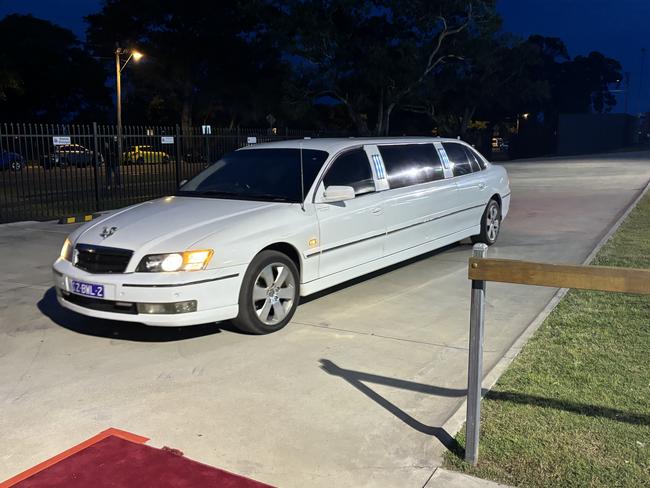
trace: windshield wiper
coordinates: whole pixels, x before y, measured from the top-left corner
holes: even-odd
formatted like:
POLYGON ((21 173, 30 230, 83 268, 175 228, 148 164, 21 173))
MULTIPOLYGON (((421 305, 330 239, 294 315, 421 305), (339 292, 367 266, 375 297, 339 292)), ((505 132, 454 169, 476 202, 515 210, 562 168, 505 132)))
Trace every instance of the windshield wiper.
POLYGON ((176 193, 181 196, 212 197, 220 197, 238 199, 253 200, 259 199, 291 203, 297 203, 289 198, 278 195, 262 193, 239 193, 213 190, 197 191, 186 191, 180 190, 176 193))
POLYGON ((258 198, 268 200, 279 201, 277 202, 298 203, 287 197, 282 196, 273 194, 259 193, 252 193, 250 194, 245 194, 246 197, 249 197, 254 199, 258 198))
POLYGON ((202 197, 200 196, 233 197, 239 197, 240 194, 230 192, 218 191, 214 190, 198 191, 186 191, 180 190, 176 193, 183 196, 195 196, 202 197))

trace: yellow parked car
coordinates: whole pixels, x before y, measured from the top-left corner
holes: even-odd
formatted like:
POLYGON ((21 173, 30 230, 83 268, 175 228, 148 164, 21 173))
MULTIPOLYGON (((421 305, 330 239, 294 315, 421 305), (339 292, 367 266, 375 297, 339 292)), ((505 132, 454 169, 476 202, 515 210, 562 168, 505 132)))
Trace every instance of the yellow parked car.
POLYGON ((170 160, 170 156, 166 152, 154 149, 152 146, 142 145, 130 147, 127 151, 123 153, 123 163, 128 164, 160 163, 168 163, 170 160))

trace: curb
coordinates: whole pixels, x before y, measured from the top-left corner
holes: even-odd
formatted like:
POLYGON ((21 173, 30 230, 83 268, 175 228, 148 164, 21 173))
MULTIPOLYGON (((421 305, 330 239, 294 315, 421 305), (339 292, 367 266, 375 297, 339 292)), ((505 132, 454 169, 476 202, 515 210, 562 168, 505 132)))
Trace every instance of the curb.
MULTIPOLYGON (((526 328, 514 341, 502 357, 483 378, 481 399, 485 396, 498 380, 508 367, 512 361, 516 358, 530 338, 542 324, 570 289, 563 288, 558 290, 544 308, 530 323, 526 328)), ((619 228, 639 202, 650 190, 650 179, 645 186, 621 214, 610 228, 601 238, 596 245, 582 263, 583 266, 589 264, 604 245, 619 228)), ((440 427, 453 438, 461 429, 466 420, 467 400, 464 400, 450 417, 440 427)), ((446 449, 442 444, 436 449, 438 453, 440 448, 446 449)))
POLYGON ((101 216, 99 213, 92 213, 94 214, 89 214, 69 216, 64 216, 59 218, 58 223, 61 224, 72 224, 77 223, 88 222, 101 216))

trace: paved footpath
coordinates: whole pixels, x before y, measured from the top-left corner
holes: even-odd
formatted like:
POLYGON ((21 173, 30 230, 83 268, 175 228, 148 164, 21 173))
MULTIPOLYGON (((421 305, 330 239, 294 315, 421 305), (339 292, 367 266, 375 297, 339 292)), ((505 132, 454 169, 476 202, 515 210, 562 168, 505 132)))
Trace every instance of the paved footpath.
MULTIPOLYGON (((111 426, 152 438, 151 445, 175 447, 194 459, 275 485, 286 487, 376 486, 421 487, 440 478, 441 442, 449 442, 451 434, 440 428, 465 399, 469 301, 467 261, 472 249, 466 244, 440 251, 312 298, 300 307, 292 323, 281 332, 263 337, 246 336, 212 324, 180 329, 156 328, 89 319, 59 309, 50 286, 50 266, 70 228, 48 222, 0 225, 0 263, 3 269, 0 297, 0 481, 11 476, 111 426)), ((504 224, 499 244, 489 249, 489 256, 563 263, 580 263, 650 178, 650 153, 623 153, 585 158, 540 160, 507 164, 513 191, 511 214, 504 224)), ((487 294, 485 371, 489 371, 554 294, 554 289, 490 283, 487 294)))

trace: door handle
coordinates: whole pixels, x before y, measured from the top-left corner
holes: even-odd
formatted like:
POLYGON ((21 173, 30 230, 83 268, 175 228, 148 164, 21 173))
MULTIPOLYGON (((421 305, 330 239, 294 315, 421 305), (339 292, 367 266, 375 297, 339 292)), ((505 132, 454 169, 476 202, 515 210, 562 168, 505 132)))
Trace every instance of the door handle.
POLYGON ((375 207, 377 208, 373 208, 371 212, 372 212, 373 215, 379 215, 383 213, 383 209, 380 207, 375 207))
POLYGON ((478 185, 479 189, 483 190, 484 189, 488 186, 483 182, 479 182, 478 185))

